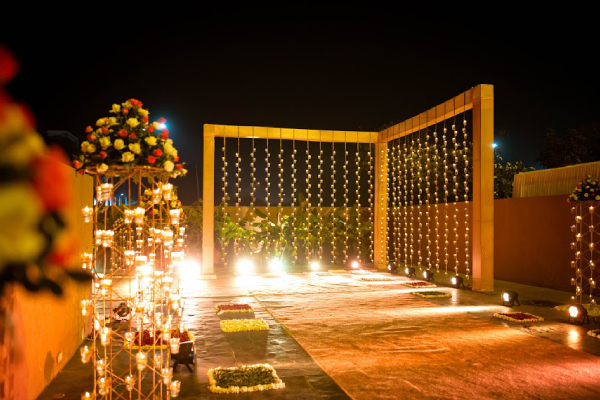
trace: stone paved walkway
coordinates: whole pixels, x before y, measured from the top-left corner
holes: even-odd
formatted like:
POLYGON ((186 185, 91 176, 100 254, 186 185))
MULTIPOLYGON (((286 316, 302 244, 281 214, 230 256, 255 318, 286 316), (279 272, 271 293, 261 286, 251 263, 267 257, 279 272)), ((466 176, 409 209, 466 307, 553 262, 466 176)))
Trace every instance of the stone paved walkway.
MULTIPOLYGON (((543 316, 548 320, 540 323, 519 325, 494 318, 492 313, 509 310, 499 305, 499 293, 485 294, 447 288, 438 289, 452 293, 452 298, 424 300, 408 293, 413 290, 401 285, 405 278, 395 277, 393 282, 361 282, 346 274, 322 276, 303 274, 272 278, 260 277, 229 277, 184 282, 187 299, 185 316, 186 324, 196 337, 197 363, 195 372, 191 374, 181 367, 174 378, 182 381, 181 399, 243 398, 248 399, 349 399, 433 399, 600 399, 600 357, 600 341, 585 335, 586 330, 599 326, 576 327, 564 323, 564 314, 548 308, 523 305, 519 310, 543 316), (236 395, 213 395, 208 392, 206 373, 210 367, 258 363, 272 364, 288 387, 282 390, 236 395), (220 317, 214 313, 214 305, 226 302, 247 302, 256 309, 256 317, 265 319, 270 327, 269 332, 223 334, 219 328, 220 317)), ((80 364, 78 353, 38 399, 53 399, 64 393, 66 399, 78 398, 82 392, 91 388, 91 368, 80 364)), ((557 294, 529 287, 518 289, 534 298, 557 294)))

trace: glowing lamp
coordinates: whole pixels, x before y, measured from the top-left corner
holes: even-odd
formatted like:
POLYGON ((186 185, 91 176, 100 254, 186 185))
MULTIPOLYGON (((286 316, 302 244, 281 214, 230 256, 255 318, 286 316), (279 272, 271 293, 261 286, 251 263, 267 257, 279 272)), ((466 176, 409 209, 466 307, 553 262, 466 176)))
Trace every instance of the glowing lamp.
POLYGON ((434 274, 431 270, 427 269, 428 270, 423 271, 423 278, 427 281, 433 281, 434 279, 434 274))
POLYGON ((90 358, 92 353, 88 346, 84 346, 80 348, 80 350, 81 360, 83 364, 85 364, 89 362, 90 358))
POLYGON ((462 277, 458 275, 455 276, 451 278, 452 287, 454 288, 458 288, 462 285, 463 288, 465 288, 464 281, 462 277))
POLYGON ((181 209, 172 209, 168 211, 170 212, 169 213, 172 225, 178 225, 180 220, 181 209))
POLYGON ((405 269, 405 273, 407 277, 411 277, 411 276, 416 278, 415 269, 416 268, 410 267, 406 267, 405 269))
POLYGON ((179 353, 180 339, 181 338, 171 338, 169 342, 170 346, 171 354, 177 354, 179 353))
POLYGON ((520 306, 522 306, 521 305, 518 299, 518 293, 513 291, 506 291, 502 293, 503 306, 513 307, 515 302, 520 306))
POLYGON ((89 207, 87 206, 82 209, 82 213, 84 218, 84 222, 87 223, 89 223, 91 219, 92 213, 92 209, 89 207))
POLYGON ((271 272, 275 273, 279 273, 283 272, 283 268, 284 268, 283 264, 281 260, 277 258, 275 258, 270 261, 269 266, 271 272))
POLYGON ((389 264, 388 267, 388 271, 391 273, 397 273, 398 271, 398 266, 394 264, 389 264))
POLYGON ((312 261, 310 264, 310 269, 313 271, 318 271, 320 269, 320 265, 318 261, 312 261))
POLYGON ((126 385, 126 389, 129 391, 131 391, 133 390, 135 386, 136 378, 132 375, 127 375, 124 380, 126 385))
POLYGON ((588 314, 588 310, 584 306, 580 304, 572 305, 568 308, 569 318, 569 323, 580 323, 582 326, 587 320, 587 323, 591 323, 590 322, 588 314))
POLYGON ((180 381, 176 380, 175 380, 171 382, 170 387, 170 393, 171 397, 175 398, 178 397, 180 391, 181 383, 180 381))
POLYGON ((143 224, 143 220, 145 213, 145 209, 140 207, 138 207, 133 210, 135 223, 138 225, 142 225, 143 224))
POLYGON ((98 374, 98 376, 103 377, 105 373, 105 363, 103 359, 99 359, 96 363, 96 370, 98 374))
POLYGON ((351 267, 354 269, 356 269, 360 267, 360 265, 358 261, 354 260, 353 262, 352 260, 351 267))
POLYGON ((134 214, 133 210, 126 209, 125 211, 124 209, 124 221, 126 224, 130 224, 132 223, 132 219, 134 215, 134 214))
POLYGON ((81 395, 81 400, 91 400, 93 399, 93 395, 89 392, 85 392, 85 393, 81 395))
POLYGON ((165 385, 169 385, 171 382, 173 376, 173 372, 171 368, 169 367, 162 369, 162 374, 163 384, 165 385))
POLYGON ((103 327, 100 332, 100 337, 101 343, 103 346, 107 346, 110 342, 112 332, 110 328, 108 327, 103 327))
POLYGON ((109 183, 104 183, 98 186, 97 187, 97 193, 98 201, 102 202, 109 201, 112 195, 113 189, 113 184, 109 183))
POLYGON ((146 353, 140 352, 138 353, 137 353, 135 357, 136 359, 136 365, 138 370, 141 371, 145 369, 147 365, 148 361, 146 353))
POLYGON ((236 266, 239 273, 244 274, 252 274, 254 270, 254 266, 251 260, 247 259, 241 259, 237 262, 236 266))
POLYGON ((173 189, 173 185, 169 183, 162 185, 163 197, 164 200, 170 200, 171 198, 171 193, 173 189))

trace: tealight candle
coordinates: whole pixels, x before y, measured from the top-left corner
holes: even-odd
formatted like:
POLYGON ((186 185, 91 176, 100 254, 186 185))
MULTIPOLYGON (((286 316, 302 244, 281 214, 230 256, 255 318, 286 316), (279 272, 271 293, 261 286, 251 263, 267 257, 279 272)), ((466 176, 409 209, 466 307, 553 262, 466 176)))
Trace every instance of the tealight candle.
POLYGON ((180 340, 180 338, 171 338, 169 343, 170 343, 171 354, 178 354, 179 350, 180 340))
POLYGON ((176 380, 175 380, 171 382, 170 387, 170 393, 171 397, 175 398, 178 397, 180 391, 181 383, 180 381, 176 380))
POLYGON ((146 368, 148 360, 147 361, 147 356, 145 353, 141 352, 140 352, 136 354, 136 363, 138 370, 142 371, 143 370, 146 368))

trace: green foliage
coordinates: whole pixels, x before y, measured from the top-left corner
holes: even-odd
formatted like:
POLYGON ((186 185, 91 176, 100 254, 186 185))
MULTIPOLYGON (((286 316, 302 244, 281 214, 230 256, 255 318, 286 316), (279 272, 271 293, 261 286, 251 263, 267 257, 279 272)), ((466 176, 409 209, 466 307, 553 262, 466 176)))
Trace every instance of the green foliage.
POLYGON ((583 126, 578 129, 571 129, 563 136, 557 134, 554 130, 550 129, 545 136, 540 154, 536 160, 546 168, 554 168, 571 165, 596 161, 600 160, 600 123, 595 123, 588 126, 583 126))
POLYGON ((200 251, 202 246, 202 230, 203 218, 202 199, 197 199, 192 205, 183 207, 183 212, 186 218, 186 232, 187 238, 186 242, 189 248, 194 251, 200 251))
POLYGON ((511 198, 513 191, 514 176, 519 173, 531 171, 536 168, 530 167, 524 167, 522 161, 518 161, 513 163, 509 162, 504 162, 503 158, 498 153, 495 158, 494 171, 494 196, 496 199, 503 198, 511 198))
POLYGON ((262 366, 240 366, 242 367, 232 368, 214 369, 212 373, 218 387, 225 388, 236 386, 240 387, 244 386, 249 387, 259 385, 264 385, 277 383, 278 379, 273 375, 273 369, 262 366))

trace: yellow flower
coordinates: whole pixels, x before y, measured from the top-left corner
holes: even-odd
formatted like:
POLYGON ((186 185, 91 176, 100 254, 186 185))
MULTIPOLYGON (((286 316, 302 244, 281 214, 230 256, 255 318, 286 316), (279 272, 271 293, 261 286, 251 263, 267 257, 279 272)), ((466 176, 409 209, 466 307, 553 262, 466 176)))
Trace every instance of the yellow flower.
POLYGON ((257 318, 255 319, 243 319, 221 320, 220 323, 221 330, 224 332, 232 332, 255 331, 268 330, 269 327, 265 320, 257 318))
POLYGON ((175 201, 171 201, 170 204, 171 208, 176 208, 177 206, 177 202, 175 201))
POLYGON ((164 164, 164 169, 168 172, 169 172, 173 171, 174 167, 174 163, 170 161, 166 161, 164 164))
POLYGON ((138 154, 141 152, 141 148, 139 143, 131 143, 133 144, 129 144, 128 147, 134 154, 138 154))
POLYGON ((0 267, 10 262, 18 263, 31 261, 37 258, 43 248, 45 240, 38 227, 40 214, 42 210, 37 195, 29 185, 21 184, 8 184, 0 187, 0 267))
POLYGON ((95 152, 96 148, 97 147, 93 144, 91 144, 87 141, 83 141, 81 145, 81 151, 84 153, 91 153, 95 152))
POLYGON ((116 139, 114 143, 114 148, 117 150, 121 150, 125 147, 124 142, 122 139, 116 139))
POLYGON ((176 149, 169 143, 167 141, 164 146, 164 152, 168 155, 172 156, 173 157, 177 157, 178 153, 176 149))
POLYGON ((135 155, 133 153, 129 152, 126 152, 122 154, 122 161, 125 162, 131 162, 135 159, 135 155))
POLYGON ((129 118, 126 123, 132 128, 134 128, 138 126, 139 125, 139 121, 135 118, 129 118))
POLYGON ((139 107, 138 112, 142 117, 145 117, 149 114, 148 110, 147 110, 140 108, 139 107))
POLYGON ((108 168, 108 165, 103 163, 101 165, 97 167, 97 171, 101 173, 101 172, 105 172, 108 168))
POLYGON ((106 122, 106 118, 101 118, 97 120, 96 125, 100 127, 105 125, 106 122))
POLYGON ((155 121, 155 122, 152 123, 152 125, 155 130, 156 131, 160 130, 160 125, 159 123, 155 121))
POLYGON ((113 104, 112 106, 112 110, 109 112, 115 113, 119 113, 121 108, 121 106, 117 104, 113 104))
POLYGON ((101 146, 103 150, 104 150, 110 146, 111 145, 111 141, 109 137, 104 136, 99 139, 99 143, 101 146))
POLYGON ((145 138, 146 143, 150 146, 155 146, 157 142, 157 138, 155 136, 152 136, 145 138))
POLYGON ((108 120, 108 126, 112 126, 117 124, 117 119, 114 117, 109 117, 108 120))
POLYGON ((126 108, 130 109, 132 106, 132 105, 129 101, 125 101, 127 102, 122 103, 122 105, 125 109, 126 108))

